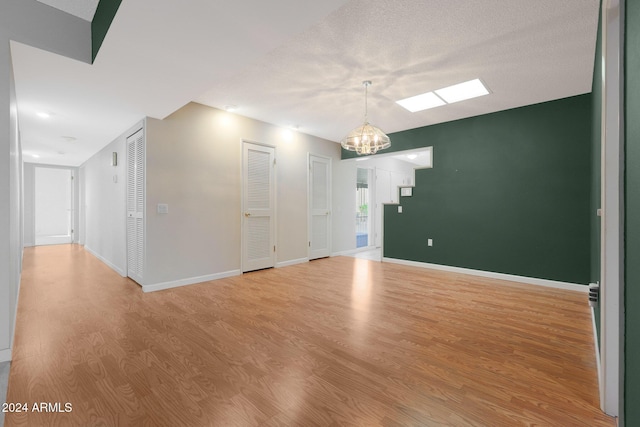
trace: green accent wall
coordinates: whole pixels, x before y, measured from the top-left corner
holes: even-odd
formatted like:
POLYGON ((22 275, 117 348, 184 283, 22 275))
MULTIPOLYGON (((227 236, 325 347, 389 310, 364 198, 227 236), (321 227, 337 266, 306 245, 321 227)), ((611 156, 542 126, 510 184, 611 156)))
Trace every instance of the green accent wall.
POLYGON ((93 19, 91 23, 92 51, 92 62, 94 61, 102 44, 111 24, 120 5, 122 0, 100 0, 93 19))
MULTIPOLYGON (((602 112, 602 79, 603 75, 602 64, 602 11, 599 16, 595 56, 592 89, 592 160, 591 183, 591 206, 590 210, 591 228, 591 269, 590 282, 596 283, 601 281, 600 255, 601 249, 601 218, 597 216, 597 211, 601 206, 601 150, 602 146, 601 142, 602 112)), ((599 340, 600 334, 600 304, 594 310, 595 317, 596 331, 599 340)))
POLYGON ((625 35, 625 164, 625 320, 625 426, 640 426, 640 364, 637 359, 640 352, 640 185, 640 80, 637 75, 640 68, 640 2, 636 1, 625 1, 626 12, 625 35))
POLYGON ((400 198, 404 213, 398 214, 396 206, 386 205, 384 213, 384 256, 394 258, 575 283, 588 284, 591 275, 590 231, 592 148, 592 102, 590 94, 578 96, 406 131, 390 135, 393 151, 433 146, 434 168, 416 170, 413 196, 400 198), (433 248, 427 245, 427 238, 433 239, 433 248))

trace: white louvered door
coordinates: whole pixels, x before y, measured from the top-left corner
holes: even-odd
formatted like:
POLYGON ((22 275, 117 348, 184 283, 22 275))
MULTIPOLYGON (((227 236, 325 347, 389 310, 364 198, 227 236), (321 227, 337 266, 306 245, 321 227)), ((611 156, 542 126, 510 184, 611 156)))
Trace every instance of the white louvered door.
POLYGON ((308 195, 309 205, 309 260, 330 256, 331 246, 331 159, 309 154, 309 191, 308 195))
POLYGON ((144 131, 141 129, 127 139, 127 248, 127 272, 128 276, 137 282, 142 283, 144 267, 144 184, 145 152, 144 131))
POLYGON ((275 148, 244 142, 243 147, 243 211, 242 268, 243 272, 272 267, 275 265, 275 172, 275 148))

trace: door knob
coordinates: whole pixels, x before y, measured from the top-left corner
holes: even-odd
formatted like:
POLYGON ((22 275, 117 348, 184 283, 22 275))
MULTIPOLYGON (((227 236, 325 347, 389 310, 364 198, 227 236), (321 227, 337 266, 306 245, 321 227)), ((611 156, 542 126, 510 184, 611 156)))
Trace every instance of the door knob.
POLYGON ((246 213, 245 211, 244 216, 247 217, 251 216, 251 214, 247 212, 246 213))

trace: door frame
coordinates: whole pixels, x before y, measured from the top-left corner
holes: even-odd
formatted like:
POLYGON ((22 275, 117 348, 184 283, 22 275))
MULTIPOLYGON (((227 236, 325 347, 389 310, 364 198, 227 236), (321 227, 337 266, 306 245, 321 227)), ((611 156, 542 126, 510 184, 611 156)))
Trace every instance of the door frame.
MULTIPOLYGON (((79 199, 78 168, 74 167, 40 164, 33 164, 33 192, 32 196, 33 210, 33 220, 30 225, 33 229, 33 245, 38 247, 36 232, 36 211, 37 207, 36 202, 37 182, 36 177, 38 168, 43 169, 51 169, 66 170, 70 171, 71 181, 71 199, 70 203, 71 207, 70 212, 70 230, 71 234, 70 239, 70 244, 78 243, 79 227, 79 217, 78 213, 79 205, 79 199)), ((41 244, 43 246, 56 244, 58 243, 41 244)))
POLYGON ((308 243, 307 248, 307 259, 311 261, 311 247, 310 245, 312 233, 312 209, 311 202, 312 204, 311 175, 311 158, 312 156, 328 160, 328 188, 329 192, 328 201, 329 221, 328 234, 328 240, 329 252, 328 256, 331 256, 332 250, 332 238, 333 216, 332 206, 333 194, 332 187, 333 183, 332 176, 332 157, 321 155, 309 152, 307 152, 307 233, 307 239, 308 243))
POLYGON ((245 175, 244 160, 244 148, 246 143, 274 149, 273 192, 274 190, 273 203, 273 241, 276 248, 274 252, 274 265, 271 267, 276 267, 278 260, 278 242, 277 199, 278 182, 277 153, 277 147, 271 144, 259 142, 241 137, 240 142, 240 154, 239 158, 241 175, 240 178, 240 209, 239 213, 240 223, 240 270, 241 274, 245 274, 244 267, 244 225, 243 212, 245 211, 244 194, 244 179, 245 175))
POLYGON ((124 176, 124 213, 123 218, 125 234, 125 267, 123 277, 127 277, 142 286, 144 281, 144 269, 146 268, 147 244, 147 221, 146 223, 147 207, 146 205, 147 201, 146 181, 147 171, 147 135, 146 122, 144 121, 130 129, 124 138, 123 156, 124 160, 124 168, 123 172, 124 176), (143 208, 142 215, 143 223, 142 227, 143 239, 142 259, 143 265, 143 276, 130 277, 129 273, 129 246, 128 241, 129 237, 128 232, 128 216, 127 201, 129 184, 128 165, 130 160, 128 147, 129 139, 139 132, 142 132, 144 156, 143 161, 143 177, 142 181, 143 195, 143 208))
POLYGON ((624 352, 622 348, 621 333, 624 329, 624 270, 623 266, 624 254, 624 141, 624 0, 605 0, 601 5, 602 33, 602 58, 595 58, 603 66, 602 97, 601 156, 601 233, 600 262, 601 267, 600 280, 600 308, 601 312, 600 347, 601 366, 599 372, 600 406, 605 413, 612 416, 619 416, 624 405, 624 352))

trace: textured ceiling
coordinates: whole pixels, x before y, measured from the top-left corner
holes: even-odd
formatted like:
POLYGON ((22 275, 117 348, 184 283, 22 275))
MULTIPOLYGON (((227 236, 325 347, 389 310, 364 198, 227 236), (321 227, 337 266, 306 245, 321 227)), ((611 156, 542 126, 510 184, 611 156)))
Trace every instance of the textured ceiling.
POLYGON ((87 21, 92 21, 99 2, 99 0, 36 0, 38 1, 60 10, 81 18, 87 21))
POLYGON ((192 100, 221 109, 226 105, 238 105, 238 114, 284 126, 297 125, 300 131, 337 141, 363 120, 363 80, 374 81, 369 90, 369 119, 388 133, 591 92, 599 0, 331 0, 320 2, 242 0, 237 2, 132 0, 123 2, 94 65, 87 65, 15 43, 12 48, 24 150, 42 155, 38 161, 45 163, 78 165, 144 116, 163 118, 192 100), (479 77, 493 93, 487 96, 412 114, 394 101, 479 77), (37 110, 45 110, 55 115, 45 122, 34 117, 37 110), (61 136, 78 137, 72 144, 61 136))
POLYGON ((265 121, 283 125, 298 125, 300 131, 338 141, 352 128, 360 124, 363 114, 363 80, 372 80, 373 84, 369 89, 369 117, 371 122, 388 133, 590 92, 594 62, 598 9, 598 0, 526 0, 492 1, 432 0, 428 1, 356 0, 349 3, 298 37, 281 46, 233 78, 218 81, 197 100, 210 106, 239 105, 238 113, 265 121), (398 100, 469 80, 480 77, 492 93, 488 96, 411 114, 394 102, 398 100))

